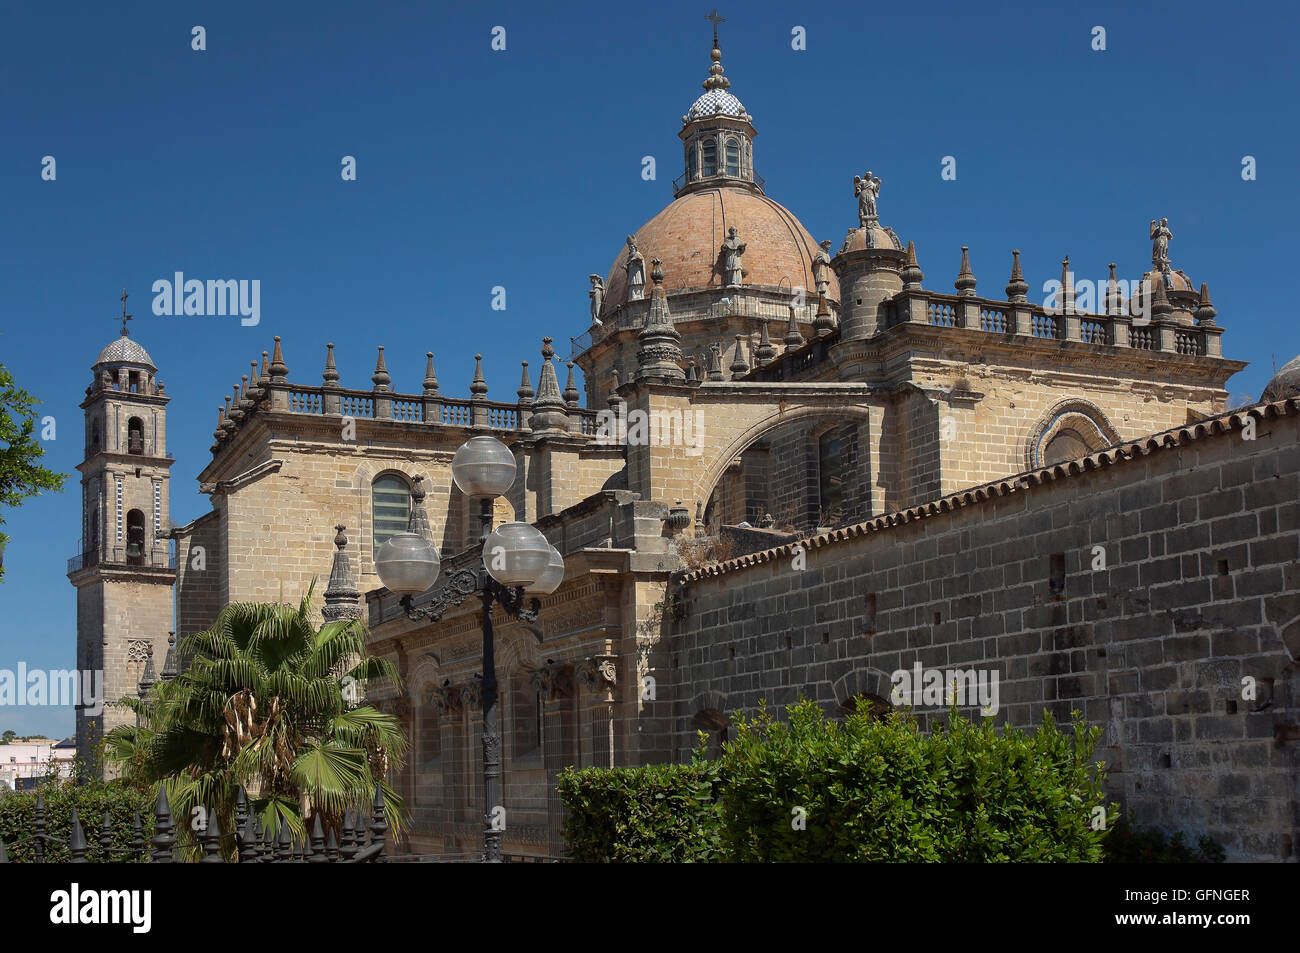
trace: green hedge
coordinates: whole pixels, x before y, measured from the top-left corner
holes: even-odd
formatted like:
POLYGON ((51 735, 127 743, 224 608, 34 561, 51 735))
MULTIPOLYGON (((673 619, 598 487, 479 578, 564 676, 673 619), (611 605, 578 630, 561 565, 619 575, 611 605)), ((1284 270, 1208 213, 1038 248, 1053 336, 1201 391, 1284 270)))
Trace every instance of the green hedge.
POLYGON ((570 857, 581 862, 692 862, 716 860, 721 849, 720 804, 717 799, 718 765, 698 759, 687 765, 670 764, 611 770, 595 768, 569 769, 560 775, 557 788, 567 810, 563 829, 570 857))
MULTIPOLYGON (((148 794, 114 783, 80 785, 70 782, 44 784, 40 792, 43 798, 47 834, 55 840, 45 840, 44 862, 67 862, 70 858, 67 842, 70 836, 72 810, 75 805, 88 848, 86 859, 91 862, 132 862, 139 859, 128 850, 135 835, 133 825, 137 812, 141 821, 146 853, 153 830, 153 800, 148 794), (109 812, 112 823, 112 850, 107 857, 99 842, 105 810, 109 812)), ((11 862, 34 862, 34 822, 37 792, 12 792, 0 799, 0 836, 11 862)))
POLYGON ((1104 831, 1119 816, 1102 798, 1102 769, 1091 758, 1099 732, 1076 717, 1072 733, 1061 732, 1048 715, 1034 734, 969 722, 953 710, 949 726, 924 734, 911 716, 892 712, 881 721, 864 710, 837 724, 809 701, 788 708, 788 723, 775 722, 764 710, 755 721, 739 721, 719 760, 706 763, 698 752, 692 764, 609 770, 572 770, 561 775, 559 791, 567 811, 565 833, 571 858, 581 861, 684 861, 801 862, 856 861, 1100 861, 1104 831), (1097 807, 1102 807, 1106 822, 1095 830, 1097 807))

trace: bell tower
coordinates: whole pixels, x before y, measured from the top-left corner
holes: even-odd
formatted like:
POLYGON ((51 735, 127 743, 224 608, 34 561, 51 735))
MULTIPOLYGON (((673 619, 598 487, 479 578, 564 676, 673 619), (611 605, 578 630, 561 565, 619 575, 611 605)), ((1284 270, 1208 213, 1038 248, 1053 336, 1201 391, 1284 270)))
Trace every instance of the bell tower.
POLYGON ((91 765, 99 762, 97 749, 104 732, 120 724, 133 723, 136 716, 120 704, 121 697, 139 695, 139 682, 151 655, 160 665, 167 652, 169 630, 174 630, 173 589, 176 574, 169 547, 169 471, 173 462, 166 450, 166 406, 169 401, 148 351, 129 336, 124 290, 120 336, 101 351, 92 369, 93 379, 80 406, 84 415, 84 458, 79 465, 82 512, 81 542, 68 567, 68 577, 77 590, 77 668, 82 672, 103 673, 90 684, 102 686, 103 710, 83 702, 77 706, 76 733, 78 755, 91 765))

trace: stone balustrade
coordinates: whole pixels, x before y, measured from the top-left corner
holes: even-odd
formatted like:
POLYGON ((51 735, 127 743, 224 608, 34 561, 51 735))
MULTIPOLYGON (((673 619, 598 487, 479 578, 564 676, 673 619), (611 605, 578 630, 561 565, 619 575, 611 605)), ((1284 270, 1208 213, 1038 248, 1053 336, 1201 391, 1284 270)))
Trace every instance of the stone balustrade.
POLYGON ((907 323, 932 327, 976 330, 1013 339, 1020 338, 1067 341, 1094 347, 1113 347, 1159 351, 1187 356, 1221 357, 1221 327, 1198 324, 1184 324, 1168 319, 1141 319, 1128 314, 1098 314, 1050 309, 1027 302, 1009 302, 909 289, 894 297, 887 308, 886 329, 907 323))

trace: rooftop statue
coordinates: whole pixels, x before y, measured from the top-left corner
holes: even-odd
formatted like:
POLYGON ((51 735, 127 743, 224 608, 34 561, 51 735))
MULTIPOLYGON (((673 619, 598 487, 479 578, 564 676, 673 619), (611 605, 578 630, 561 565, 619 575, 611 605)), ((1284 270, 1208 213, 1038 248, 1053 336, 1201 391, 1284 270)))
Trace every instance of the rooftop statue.
POLYGON ((878 222, 877 202, 882 182, 881 177, 874 177, 869 169, 864 176, 854 176, 854 193, 859 203, 859 228, 865 228, 869 224, 874 225, 878 222))
POLYGON ((629 301, 642 299, 646 277, 644 256, 639 252, 634 237, 628 234, 626 241, 629 253, 625 268, 627 275, 627 297, 629 301))
POLYGON ((1158 221, 1152 220, 1150 224, 1150 237, 1153 242, 1152 265, 1163 272, 1168 271, 1170 267, 1170 259, 1168 253, 1168 245, 1173 236, 1171 231, 1168 227, 1168 218, 1163 218, 1158 221))
POLYGON ((743 277, 742 257, 747 247, 747 243, 739 239, 737 228, 733 226, 728 229, 728 236, 721 246, 727 287, 737 287, 741 285, 743 277))
POLYGON ((590 311, 593 324, 597 326, 603 325, 600 317, 605 296, 605 286, 602 278, 596 274, 590 274, 589 278, 592 287, 588 294, 591 301, 590 311))

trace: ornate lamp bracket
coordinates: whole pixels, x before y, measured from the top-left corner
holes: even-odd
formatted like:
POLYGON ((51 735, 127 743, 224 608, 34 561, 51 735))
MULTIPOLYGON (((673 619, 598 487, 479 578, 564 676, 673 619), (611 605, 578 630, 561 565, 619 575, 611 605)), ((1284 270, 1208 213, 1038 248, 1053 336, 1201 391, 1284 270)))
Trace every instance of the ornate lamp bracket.
POLYGON ((510 616, 526 622, 535 622, 540 610, 540 601, 536 598, 526 601, 525 589, 503 586, 497 582, 481 567, 447 570, 447 580, 433 591, 432 597, 428 603, 417 607, 413 605, 409 596, 402 597, 402 605, 408 618, 413 621, 440 621, 447 610, 462 604, 469 596, 477 594, 500 604, 510 616))

